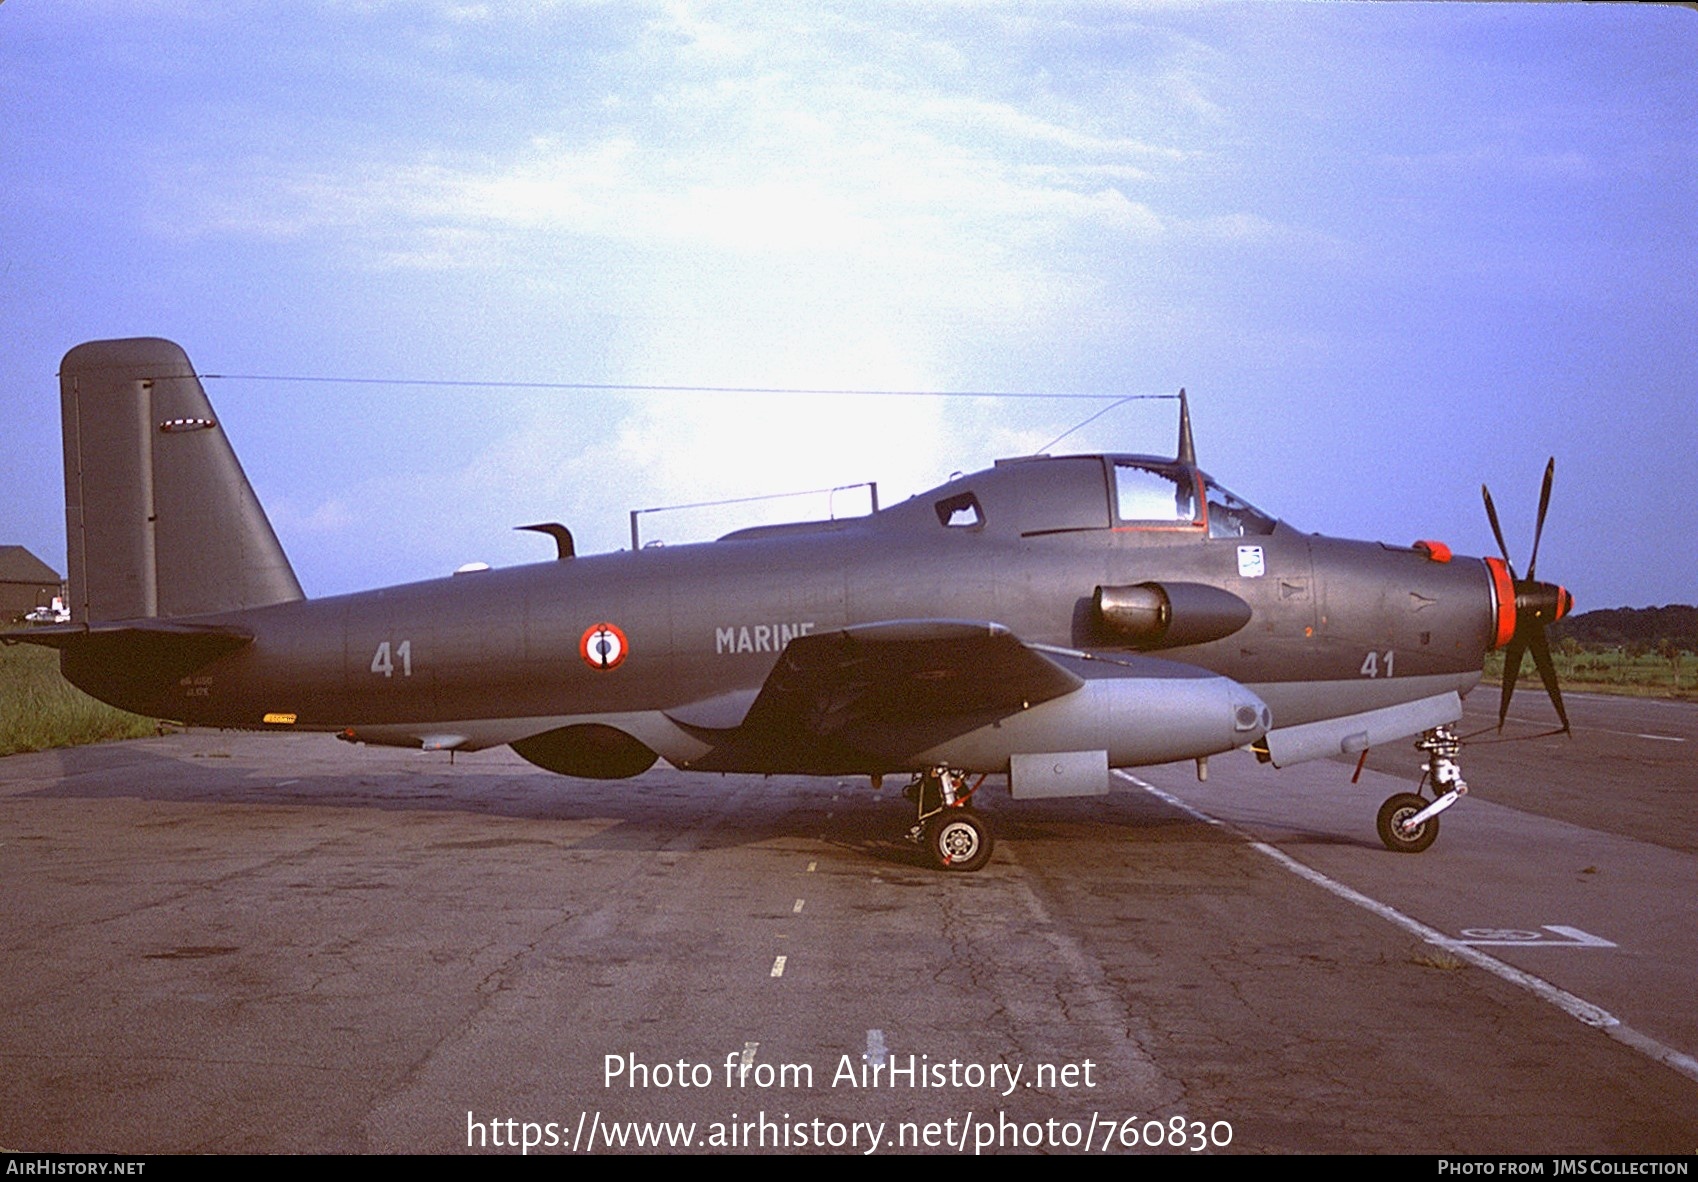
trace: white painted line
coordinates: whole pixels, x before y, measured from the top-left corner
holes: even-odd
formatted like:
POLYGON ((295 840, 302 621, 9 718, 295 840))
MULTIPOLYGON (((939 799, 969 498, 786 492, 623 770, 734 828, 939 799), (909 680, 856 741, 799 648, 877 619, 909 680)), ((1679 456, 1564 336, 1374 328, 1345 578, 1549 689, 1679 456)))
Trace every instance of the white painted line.
MULTIPOLYGON (((1579 731, 1586 730, 1626 737, 1633 737, 1650 740, 1678 742, 1687 742, 1684 737, 1646 733, 1628 732, 1608 728, 1588 726, 1574 726, 1572 730, 1579 731)), ((1548 726, 1555 725, 1555 720, 1535 720, 1511 715, 1506 717, 1506 721, 1513 721, 1529 725, 1548 726)))
POLYGON ((810 861, 807 867, 807 872, 811 873, 815 872, 817 865, 817 861, 810 861))
POLYGON ((1441 933, 1389 906, 1310 868, 1275 847, 1245 835, 1224 822, 1119 768, 1114 773, 1168 804, 1205 823, 1235 834, 1256 850, 1298 876, 1420 937, 1424 942, 1439 945, 1464 960, 1526 990, 1583 1023, 1698 1082, 1698 1059, 1665 1045, 1627 1026, 1610 1012, 1560 988, 1441 933))
POLYGON ((1601 706, 1615 706, 1683 708, 1688 707, 1688 703, 1678 700, 1632 696, 1576 690, 1572 695, 1565 694, 1565 699, 1569 697, 1582 698, 1601 706))
POLYGON ((1593 935, 1575 927, 1563 925, 1543 925, 1547 930, 1567 937, 1578 945, 1596 947, 1618 947, 1615 943, 1593 935))
POLYGON ((786 955, 777 955, 770 972, 770 977, 775 978, 779 978, 783 976, 787 959, 786 955))
POLYGON ((1539 931, 1518 929, 1476 928, 1463 929, 1457 942, 1473 946, 1528 947, 1581 947, 1616 948, 1615 943, 1571 926, 1559 925, 1542 925, 1544 930, 1565 938, 1555 940, 1547 938, 1539 931))
POLYGON ((804 905, 804 900, 800 898, 797 898, 793 906, 793 914, 798 914, 802 912, 804 905))
POLYGON ((1595 936, 1576 927, 1568 927, 1563 924, 1542 924, 1546 932, 1554 932, 1565 939, 1548 939, 1543 932, 1526 931, 1517 927, 1463 927, 1461 939, 1452 943, 1471 944, 1476 948, 1615 948, 1616 944, 1602 936, 1595 936))
POLYGON ((889 1051, 885 1043, 884 1033, 880 1028, 867 1030, 867 1048, 863 1055, 864 1062, 881 1066, 887 1061, 889 1051))
POLYGON ((756 1041, 746 1041, 744 1045, 740 1060, 741 1067, 746 1070, 753 1066, 760 1043, 756 1041))
POLYGON ((1540 931, 1517 929, 1481 928, 1462 929, 1460 942, 1478 945, 1484 943, 1504 945, 1518 945, 1538 942, 1543 938, 1540 931))

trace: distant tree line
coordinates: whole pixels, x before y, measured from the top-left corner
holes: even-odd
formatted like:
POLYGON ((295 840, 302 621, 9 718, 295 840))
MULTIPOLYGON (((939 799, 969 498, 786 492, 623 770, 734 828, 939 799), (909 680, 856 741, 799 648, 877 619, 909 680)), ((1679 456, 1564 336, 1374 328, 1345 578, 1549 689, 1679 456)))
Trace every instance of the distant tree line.
POLYGON ((1687 605, 1669 605, 1664 607, 1600 609, 1579 614, 1558 622, 1549 629, 1551 637, 1568 652, 1575 648, 1622 648, 1630 654, 1679 651, 1698 653, 1698 607, 1687 605))

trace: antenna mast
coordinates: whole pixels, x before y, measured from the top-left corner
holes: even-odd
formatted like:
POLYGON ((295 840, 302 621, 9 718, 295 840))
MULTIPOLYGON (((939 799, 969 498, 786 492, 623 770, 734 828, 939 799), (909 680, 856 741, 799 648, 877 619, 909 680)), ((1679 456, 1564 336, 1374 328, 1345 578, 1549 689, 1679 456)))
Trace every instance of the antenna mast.
POLYGON ((1196 460, 1186 392, 1183 388, 1179 391, 1180 413, 1178 447, 1176 459, 1180 463, 1195 466, 1196 460))

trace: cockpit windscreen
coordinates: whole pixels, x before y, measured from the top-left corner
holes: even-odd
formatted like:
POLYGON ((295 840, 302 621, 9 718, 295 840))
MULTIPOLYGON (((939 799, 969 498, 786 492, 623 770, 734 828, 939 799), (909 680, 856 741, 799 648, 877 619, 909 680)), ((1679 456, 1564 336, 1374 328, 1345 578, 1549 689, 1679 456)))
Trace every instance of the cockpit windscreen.
POLYGON ((1229 538, 1272 534, 1276 523, 1274 519, 1209 479, 1204 480, 1208 506, 1209 537, 1214 538, 1229 538))

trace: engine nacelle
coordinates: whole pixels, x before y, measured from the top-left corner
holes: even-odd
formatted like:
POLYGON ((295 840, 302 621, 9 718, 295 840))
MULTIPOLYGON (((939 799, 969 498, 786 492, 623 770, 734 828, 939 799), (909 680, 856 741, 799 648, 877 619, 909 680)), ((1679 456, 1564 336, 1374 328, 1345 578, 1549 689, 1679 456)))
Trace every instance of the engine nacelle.
POLYGON ((1206 584, 1146 582, 1129 586, 1097 586, 1092 600, 1097 622, 1104 631, 1138 649, 1147 651, 1201 644, 1226 637, 1240 630, 1253 617, 1250 605, 1232 593, 1206 584))
POLYGON ((597 779, 620 779, 639 775, 653 765, 659 757, 652 749, 623 731, 603 724, 585 723, 555 729, 511 743, 513 750, 530 763, 558 774, 597 779))

